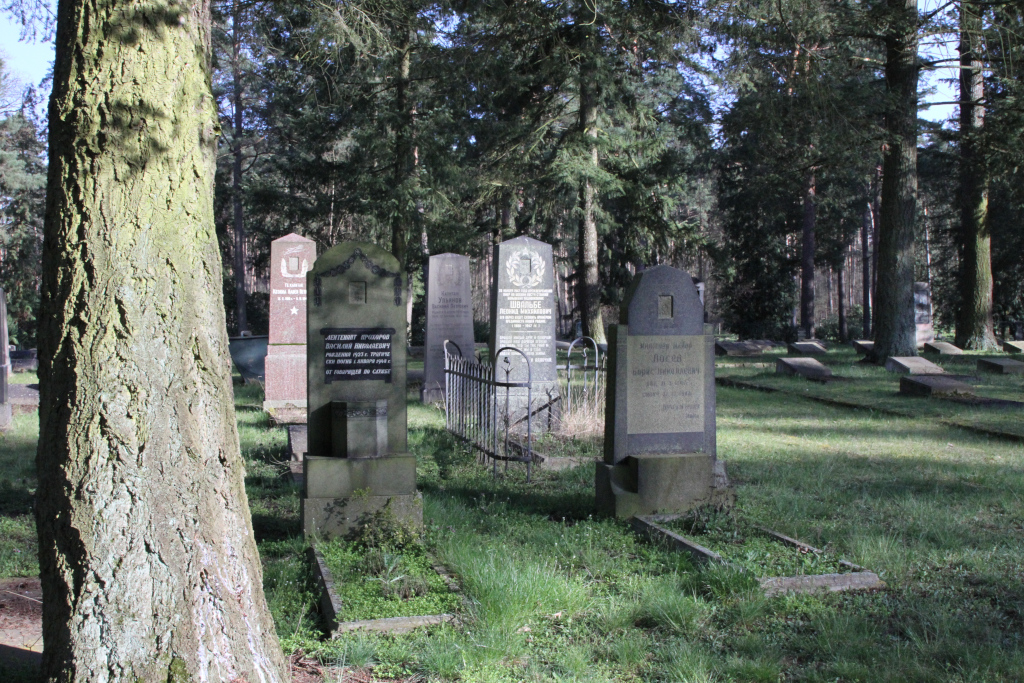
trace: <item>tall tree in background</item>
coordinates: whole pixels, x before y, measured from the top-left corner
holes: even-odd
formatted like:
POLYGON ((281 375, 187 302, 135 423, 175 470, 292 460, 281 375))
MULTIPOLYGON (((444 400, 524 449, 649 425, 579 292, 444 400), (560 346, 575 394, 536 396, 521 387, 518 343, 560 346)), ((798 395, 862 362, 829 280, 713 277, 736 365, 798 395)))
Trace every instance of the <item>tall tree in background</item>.
POLYGON ((997 348, 993 323, 993 280, 990 231, 988 223, 988 170, 984 152, 980 149, 985 115, 983 62, 982 57, 983 42, 982 5, 960 0, 959 140, 960 161, 959 178, 960 238, 962 251, 959 274, 959 304, 956 320, 955 343, 962 348, 990 350, 997 348))
POLYGON ((916 333, 914 299, 915 252, 914 246, 917 205, 917 127, 919 62, 918 55, 918 33, 919 19, 916 0, 885 0, 882 6, 882 24, 884 29, 886 105, 877 273, 875 343, 872 356, 881 360, 891 356, 916 356, 916 333))
POLYGON ((233 405, 221 287, 221 265, 213 225, 216 112, 210 85, 210 16, 207 2, 166 0, 87 3, 80 0, 61 0, 58 7, 57 55, 50 111, 50 148, 40 333, 40 430, 36 510, 43 588, 44 676, 59 681, 284 681, 286 668, 263 593, 261 569, 248 508, 233 405))
POLYGON ((247 334, 248 330, 246 295, 246 234, 244 218, 242 189, 243 173, 244 101, 242 76, 243 26, 245 8, 240 0, 236 0, 232 3, 230 40, 231 48, 230 58, 232 114, 231 118, 232 188, 233 266, 237 331, 239 335, 247 334))

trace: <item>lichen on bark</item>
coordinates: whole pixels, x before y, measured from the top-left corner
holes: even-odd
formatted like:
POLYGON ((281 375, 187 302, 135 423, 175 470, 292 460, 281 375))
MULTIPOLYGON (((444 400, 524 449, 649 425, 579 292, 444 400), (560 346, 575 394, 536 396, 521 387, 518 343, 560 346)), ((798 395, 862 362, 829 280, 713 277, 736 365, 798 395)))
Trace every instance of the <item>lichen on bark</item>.
POLYGON ((57 54, 50 108, 50 157, 44 246, 40 341, 40 437, 37 461, 39 484, 36 509, 44 599, 44 676, 58 681, 211 680, 283 681, 286 667, 263 594, 261 570, 248 508, 234 412, 221 285, 221 269, 213 222, 216 110, 210 87, 210 9, 207 1, 59 0, 57 54))

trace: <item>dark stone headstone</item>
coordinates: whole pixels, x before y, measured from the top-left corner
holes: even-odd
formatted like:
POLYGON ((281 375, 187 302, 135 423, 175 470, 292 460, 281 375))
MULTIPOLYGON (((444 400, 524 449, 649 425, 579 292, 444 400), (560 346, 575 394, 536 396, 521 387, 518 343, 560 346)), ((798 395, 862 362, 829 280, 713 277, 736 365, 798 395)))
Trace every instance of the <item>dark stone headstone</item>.
POLYGON ((923 397, 932 396, 936 397, 949 396, 972 396, 976 393, 971 386, 950 377, 945 377, 941 375, 908 375, 900 378, 900 393, 905 395, 923 397))
MULTIPOLYGON (((525 382, 528 376, 527 364, 518 353, 498 353, 503 347, 513 347, 523 352, 529 359, 532 388, 532 412, 547 406, 551 410, 558 395, 555 342, 557 310, 554 293, 554 275, 551 245, 525 236, 521 236, 495 246, 492 284, 490 354, 500 380, 504 381, 506 357, 510 364, 509 381, 525 382)), ((510 411, 514 417, 526 411, 527 391, 524 387, 511 390, 510 411)), ((547 414, 543 414, 535 423, 540 426, 548 423, 547 414)))
POLYGON ((929 284, 925 282, 914 282, 914 291, 916 336, 916 344, 919 348, 930 342, 934 341, 934 330, 932 318, 931 293, 929 284))
POLYGON ((1003 342, 1003 350, 1008 353, 1016 354, 1020 353, 1024 353, 1024 342, 1014 341, 1010 341, 1008 340, 1003 342))
POLYGON ((977 362, 977 367, 979 371, 1000 374, 1024 374, 1024 362, 1010 359, 1000 358, 980 358, 977 362))
POLYGON ((598 465, 596 482, 598 510, 621 517, 643 514, 684 511, 703 504, 730 500, 723 463, 717 462, 716 445, 714 362, 714 337, 703 322, 703 308, 689 274, 669 266, 657 266, 636 275, 620 312, 621 324, 610 327, 604 462, 598 465))
POLYGON ((944 374, 945 370, 941 367, 921 357, 914 356, 912 357, 889 357, 886 361, 884 366, 886 370, 891 372, 918 375, 944 374))
POLYGON ((866 355, 872 352, 874 347, 874 342, 869 340, 856 340, 852 342, 853 349, 859 354, 866 355))
POLYGON ((799 376, 807 378, 816 379, 826 378, 832 376, 832 370, 817 360, 812 358, 806 358, 795 357, 791 358, 779 358, 776 362, 776 373, 792 376, 799 376))
POLYGON ((821 342, 814 340, 808 340, 806 341, 800 341, 788 344, 787 351, 790 355, 804 356, 809 355, 826 355, 827 349, 821 342))
POLYGON ((963 350, 956 346, 947 342, 937 341, 924 342, 924 352, 927 353, 941 355, 963 355, 963 350))
POLYGON ((271 242, 270 271, 269 336, 265 368, 265 400, 263 406, 276 422, 283 424, 301 423, 305 421, 307 403, 306 388, 306 303, 307 299, 306 276, 316 259, 316 242, 296 234, 290 234, 271 242))
POLYGON ((761 355, 765 350, 763 345, 755 342, 738 342, 716 341, 715 346, 715 353, 720 356, 745 357, 761 355))
POLYGON ((417 524, 422 524, 422 505, 415 487, 415 458, 407 453, 406 394, 406 281, 396 259, 386 251, 368 243, 345 242, 322 254, 307 275, 308 449, 304 464, 302 515, 304 534, 342 535, 359 522, 361 516, 387 507, 399 518, 417 524))
POLYGON ((457 346, 463 357, 472 358, 475 352, 470 278, 469 257, 447 253, 430 256, 428 264, 426 302, 426 324, 423 385, 421 391, 421 399, 425 403, 443 400, 445 388, 444 364, 445 360, 444 343, 447 339, 457 346))
POLYGON ((9 352, 9 336, 7 322, 6 293, 0 287, 0 430, 6 430, 11 427, 12 419, 12 411, 8 387, 9 377, 12 373, 9 352))

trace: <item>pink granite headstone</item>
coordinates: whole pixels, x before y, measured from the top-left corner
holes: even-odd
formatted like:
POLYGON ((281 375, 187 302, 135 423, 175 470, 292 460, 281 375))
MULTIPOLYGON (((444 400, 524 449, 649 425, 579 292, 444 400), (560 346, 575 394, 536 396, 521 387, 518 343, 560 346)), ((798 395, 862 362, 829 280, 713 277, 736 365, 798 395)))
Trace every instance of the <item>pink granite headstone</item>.
POLYGON ((278 423, 305 423, 307 402, 306 369, 306 273, 311 269, 316 258, 316 247, 313 241, 296 234, 290 234, 271 242, 271 257, 269 332, 268 352, 265 367, 265 398, 264 407, 278 423))

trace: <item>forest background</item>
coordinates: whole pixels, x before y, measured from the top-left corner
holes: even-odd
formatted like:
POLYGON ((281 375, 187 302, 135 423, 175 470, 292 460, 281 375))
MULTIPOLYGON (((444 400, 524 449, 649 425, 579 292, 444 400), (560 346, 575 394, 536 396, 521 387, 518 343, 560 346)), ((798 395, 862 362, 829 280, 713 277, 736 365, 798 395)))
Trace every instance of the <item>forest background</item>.
MULTIPOLYGON (((664 262, 685 268, 706 282, 708 318, 742 337, 787 339, 803 333, 837 339, 871 336, 877 283, 883 159, 894 98, 886 83, 887 37, 894 31, 888 3, 793 0, 771 3, 421 2, 370 0, 361 3, 215 2, 215 58, 212 78, 222 117, 215 214, 225 267, 224 296, 230 333, 266 333, 270 240, 294 231, 316 240, 320 251, 346 238, 389 245, 413 276, 412 340, 422 328, 422 273, 428 254, 452 251, 473 256, 478 333, 484 338, 490 245, 525 233, 555 245, 562 335, 582 331, 601 338, 634 271, 664 262)), ((969 313, 988 286, 995 324, 1024 318, 1024 141, 1020 75, 1024 18, 1018 3, 957 2, 915 12, 914 42, 945 44, 947 51, 921 52, 916 65, 926 71, 953 67, 958 118, 947 127, 916 117, 917 150, 912 250, 914 280, 931 282, 938 325, 971 341, 969 313), (978 236, 991 247, 989 271, 976 267, 978 236)), ((0 68, 0 282, 7 293, 12 344, 35 347, 46 170, 45 118, 38 89, 20 87, 0 68)), ((33 1, 5 0, 1 8, 39 36, 51 30, 47 10, 33 1)))

